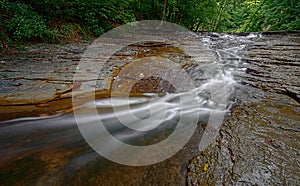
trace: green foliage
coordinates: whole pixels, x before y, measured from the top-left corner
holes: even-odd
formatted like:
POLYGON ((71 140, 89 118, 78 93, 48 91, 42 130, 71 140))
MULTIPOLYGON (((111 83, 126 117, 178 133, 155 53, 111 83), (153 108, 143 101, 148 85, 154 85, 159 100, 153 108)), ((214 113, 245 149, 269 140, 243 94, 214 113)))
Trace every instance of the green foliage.
POLYGON ((264 27, 269 27, 269 29, 267 29, 271 31, 278 30, 299 30, 300 28, 300 1, 296 0, 277 0, 269 1, 271 0, 266 0, 264 8, 267 11, 262 12, 262 17, 265 18, 261 25, 264 27))
POLYGON ((241 4, 241 9, 233 12, 235 21, 236 23, 239 18, 238 14, 239 15, 243 14, 244 20, 244 24, 238 23, 237 26, 238 26, 237 31, 249 31, 247 32, 256 31, 265 31, 288 30, 300 30, 300 1, 294 0, 264 0, 258 1, 252 0, 248 0, 241 4))
POLYGON ((12 33, 13 38, 20 40, 41 39, 42 39, 46 32, 46 28, 47 28, 46 24, 42 17, 32 10, 27 6, 24 4, 19 3, 15 3, 14 6, 14 16, 10 19, 7 22, 7 30, 11 33, 12 33))
POLYGON ((300 0, 105 0, 30 0, 0 0, 0 33, 1 45, 5 45, 11 41, 39 41, 56 42, 85 39, 98 36, 111 29, 126 23, 141 20, 164 20, 181 25, 193 31, 211 31, 218 32, 255 31, 294 30, 300 30, 300 0))
POLYGON ((125 0, 111 0, 107 1, 95 0, 34 0, 30 1, 24 0, 11 1, 5 0, 0 1, 1 20, 0 29, 4 34, 0 34, 1 40, 8 40, 5 38, 11 38, 17 41, 39 41, 58 42, 68 40, 76 40, 99 36, 112 28, 136 20, 132 13, 128 9, 128 2, 125 0))

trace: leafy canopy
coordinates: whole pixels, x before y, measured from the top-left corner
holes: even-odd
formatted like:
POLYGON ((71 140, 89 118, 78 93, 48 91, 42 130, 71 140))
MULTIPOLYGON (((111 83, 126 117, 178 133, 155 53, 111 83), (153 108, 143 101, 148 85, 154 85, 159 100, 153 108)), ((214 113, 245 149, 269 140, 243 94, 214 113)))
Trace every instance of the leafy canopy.
POLYGON ((83 39, 91 37, 96 37, 113 28, 129 22, 143 20, 163 20, 175 23, 183 26, 193 31, 232 32, 251 32, 264 31, 287 30, 300 30, 300 0, 105 0, 33 0, 29 1, 25 0, 0 0, 0 30, 1 32, 0 37, 1 41, 43 41, 58 42, 66 40, 72 40, 83 39))

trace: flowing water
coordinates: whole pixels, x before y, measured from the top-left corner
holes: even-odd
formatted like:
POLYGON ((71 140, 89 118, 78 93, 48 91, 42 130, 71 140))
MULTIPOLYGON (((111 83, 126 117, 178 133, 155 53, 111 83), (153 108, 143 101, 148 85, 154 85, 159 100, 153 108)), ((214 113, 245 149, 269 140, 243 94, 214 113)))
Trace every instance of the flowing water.
MULTIPOLYGON (((106 184, 110 185, 127 184, 148 184, 156 183, 164 183, 167 178, 169 183, 184 183, 184 177, 177 168, 182 163, 196 154, 203 128, 198 128, 195 133, 197 135, 191 147, 186 148, 169 160, 153 166, 139 167, 133 168, 111 162, 103 158, 87 145, 79 131, 74 116, 70 114, 40 118, 24 118, 1 122, 1 168, 1 180, 8 185, 13 184, 65 184, 106 184), (149 170, 163 172, 159 176, 156 172, 154 177, 148 178, 149 170), (134 181, 126 177, 138 177, 134 181), (172 166, 176 170, 172 174, 172 166)), ((117 139, 128 144, 140 146, 154 144, 168 137, 175 129, 179 121, 184 122, 185 127, 192 127, 190 123, 197 119, 204 124, 208 122, 209 117, 212 112, 222 114, 223 112, 229 114, 232 101, 225 106, 201 96, 215 85, 222 84, 217 78, 209 81, 210 87, 206 84, 190 92, 178 94, 174 93, 165 95, 161 97, 153 95, 145 97, 133 98, 107 98, 88 102, 82 107, 84 114, 77 115, 77 120, 82 121, 84 126, 93 123, 97 123, 99 117, 109 132, 117 139), (95 115, 90 113, 89 109, 94 106, 98 108, 99 114, 95 115), (131 115, 136 117, 129 117, 131 115)), ((114 149, 119 147, 110 138, 99 137, 100 142, 104 140, 106 148, 105 154, 114 153, 114 149)), ((235 82, 229 76, 227 87, 235 82)), ((186 134, 185 129, 183 128, 179 137, 186 134)), ((172 141, 167 144, 171 145, 177 141, 172 141)), ((227 97, 233 93, 229 91, 227 97)))
MULTIPOLYGON (((184 92, 166 91, 162 94, 144 92, 143 96, 126 98, 117 96, 89 101, 82 105, 80 112, 67 114, 33 118, 22 118, 0 122, 0 153, 1 157, 0 164, 0 179, 1 185, 185 185, 189 159, 197 155, 213 142, 221 124, 232 117, 231 111, 233 107, 239 100, 245 103, 258 103, 264 96, 260 81, 254 78, 249 69, 255 68, 245 56, 245 51, 251 46, 257 46, 265 36, 258 34, 237 35, 217 34, 202 34, 189 44, 193 45, 198 42, 205 45, 217 59, 210 64, 202 65, 188 65, 181 68, 188 73, 197 86, 184 92), (99 123, 99 117, 108 132, 118 140, 130 145, 137 146, 153 145, 168 138, 171 134, 179 128, 179 139, 190 134, 191 138, 185 146, 167 160, 151 165, 136 166, 121 165, 101 156, 96 152, 100 151, 107 157, 113 157, 115 152, 121 147, 113 140, 100 131, 97 141, 102 144, 100 149, 91 148, 80 132, 80 126, 88 126, 99 123), (212 116, 219 117, 220 123, 210 121, 212 116), (192 135, 186 128, 196 128, 192 135), (220 69, 215 69, 216 64, 220 69), (205 78, 202 77, 205 70, 205 78)), ((132 162, 132 159, 147 158, 147 151, 129 156, 126 160, 132 162)), ((166 142, 166 147, 176 145, 177 141, 166 142)), ((272 86, 268 84, 264 86, 272 86)))

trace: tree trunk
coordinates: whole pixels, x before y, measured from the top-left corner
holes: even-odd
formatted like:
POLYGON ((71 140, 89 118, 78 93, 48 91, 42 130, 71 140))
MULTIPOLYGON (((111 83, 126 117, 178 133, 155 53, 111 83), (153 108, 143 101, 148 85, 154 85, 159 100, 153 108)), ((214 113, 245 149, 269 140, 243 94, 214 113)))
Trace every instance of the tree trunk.
POLYGON ((167 12, 168 0, 165 0, 164 3, 164 7, 162 17, 162 19, 160 20, 165 21, 166 13, 167 12))

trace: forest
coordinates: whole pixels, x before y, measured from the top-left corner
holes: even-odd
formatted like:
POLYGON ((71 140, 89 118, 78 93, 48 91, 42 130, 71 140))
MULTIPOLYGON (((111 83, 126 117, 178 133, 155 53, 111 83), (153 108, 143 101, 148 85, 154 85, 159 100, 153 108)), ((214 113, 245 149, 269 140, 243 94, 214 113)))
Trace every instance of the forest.
POLYGON ((162 20, 178 24, 191 30, 197 32, 252 32, 269 31, 300 30, 300 0, 104 0, 33 0, 29 1, 25 0, 0 0, 0 31, 0 38, 2 47, 16 43, 46 42, 51 43, 57 43, 90 39, 98 37, 105 32, 115 27, 131 22, 142 20, 162 20))

